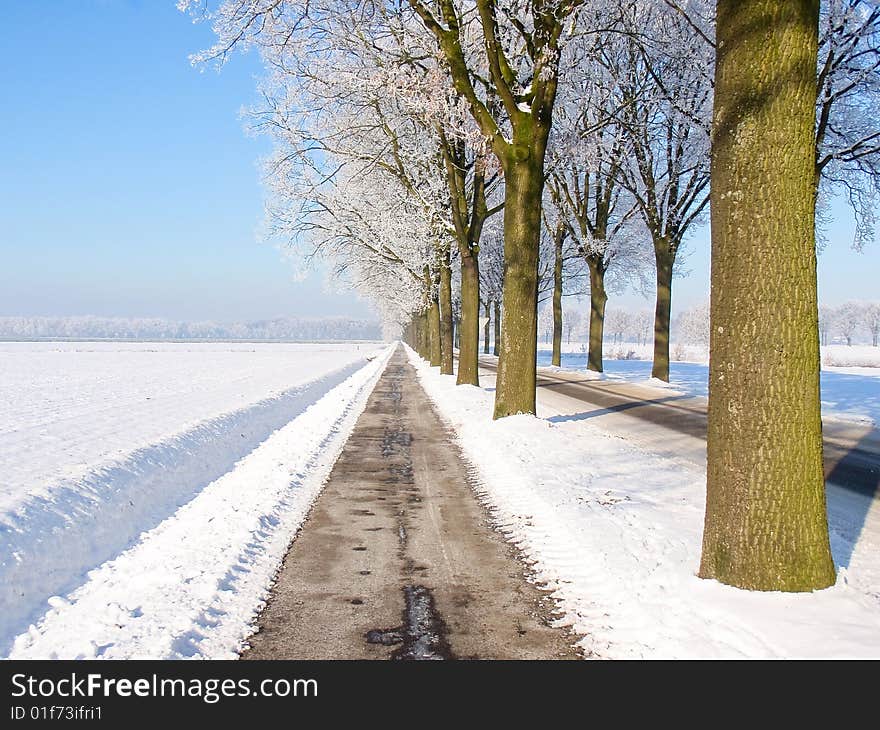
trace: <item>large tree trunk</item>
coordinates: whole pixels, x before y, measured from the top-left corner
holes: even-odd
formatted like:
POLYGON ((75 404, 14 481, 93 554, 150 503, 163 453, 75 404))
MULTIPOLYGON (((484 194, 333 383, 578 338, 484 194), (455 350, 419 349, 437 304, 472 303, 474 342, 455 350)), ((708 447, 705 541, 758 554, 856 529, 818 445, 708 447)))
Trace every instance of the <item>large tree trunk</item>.
MULTIPOLYGON (((543 149, 537 159, 534 144, 515 144, 513 152, 505 165, 504 254, 503 317, 495 398, 494 417, 499 418, 519 413, 535 413, 536 387, 537 320, 537 269, 541 227, 541 205, 544 180, 543 169, 543 149)), ((533 127, 531 134, 540 134, 533 127)))
POLYGON ((453 375, 453 324, 450 255, 450 249, 446 247, 441 258, 439 295, 440 317, 440 373, 449 375, 453 375))
POLYGON ((497 298, 494 302, 494 349, 493 354, 498 357, 500 350, 501 319, 501 305, 497 298))
POLYGON ((665 250, 655 249, 656 273, 656 297, 654 327, 654 343, 652 377, 669 382, 669 343, 671 304, 672 274, 674 259, 674 255, 669 253, 665 244, 661 244, 665 250))
POLYGON ((823 474, 819 387, 819 352, 814 225, 814 127, 819 0, 718 0, 718 46, 713 127, 712 195, 711 317, 707 497, 701 576, 744 588, 759 590, 810 591, 834 584, 835 574, 829 547, 823 474))
POLYGON ((487 321, 484 327, 484 343, 483 350, 484 354, 488 354, 490 345, 490 331, 491 309, 491 301, 486 301, 484 305, 484 316, 487 321))
POLYGON ((554 270, 552 303, 553 317, 553 340, 551 365, 556 366, 561 366, 561 345, 563 324, 562 317, 563 259, 563 237, 558 230, 554 236, 554 270))
POLYGON ((604 268, 599 261, 588 260, 591 286, 590 291, 590 309, 588 369, 597 372, 603 372, 603 347, 605 310, 607 301, 607 295, 604 284, 604 268))
POLYGON ((440 314, 439 300, 437 294, 433 294, 428 311, 429 347, 429 360, 431 366, 440 366, 441 362, 440 314))
POLYGON ((461 272, 461 332, 457 384, 479 385, 479 372, 478 368, 479 348, 479 266, 476 254, 462 253, 460 248, 461 272))

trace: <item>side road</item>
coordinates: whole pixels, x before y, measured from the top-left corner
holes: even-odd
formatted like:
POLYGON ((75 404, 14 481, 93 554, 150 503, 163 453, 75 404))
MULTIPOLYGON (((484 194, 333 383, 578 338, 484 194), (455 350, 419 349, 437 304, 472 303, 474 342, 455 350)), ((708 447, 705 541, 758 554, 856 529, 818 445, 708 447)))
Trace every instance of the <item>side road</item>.
MULTIPOLYGON (((539 404, 544 401, 557 412, 569 415, 555 415, 552 420, 589 420, 600 428, 625 435, 659 454, 675 458, 687 458, 701 468, 705 466, 705 444, 707 428, 707 398, 692 397, 636 384, 592 379, 588 375, 539 367, 537 378, 539 404)), ((827 419, 823 425, 826 480, 831 484, 857 494, 880 499, 880 430, 862 424, 842 422, 827 419)), ((494 376, 497 370, 497 358, 481 355, 480 368, 485 374, 494 376)))
POLYGON ((422 388, 401 347, 397 348, 370 398, 325 487, 289 551, 244 659, 568 659, 580 656, 572 646, 577 638, 552 625, 552 602, 544 592, 527 581, 514 549, 490 526, 488 516, 471 488, 466 468, 451 437, 422 388))

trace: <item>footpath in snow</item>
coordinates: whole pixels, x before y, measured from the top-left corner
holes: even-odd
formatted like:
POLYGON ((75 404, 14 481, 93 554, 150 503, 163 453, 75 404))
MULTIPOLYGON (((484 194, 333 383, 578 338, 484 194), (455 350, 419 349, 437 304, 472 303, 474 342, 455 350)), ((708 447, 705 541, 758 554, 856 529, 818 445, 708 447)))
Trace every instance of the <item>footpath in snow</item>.
POLYGON ((422 383, 447 422, 451 425, 499 528, 524 552, 536 577, 555 591, 562 621, 584 636, 581 645, 588 656, 607 658, 786 657, 880 657, 880 501, 838 490, 829 494, 830 528, 839 581, 831 589, 808 594, 745 592, 697 577, 705 500, 705 475, 691 460, 659 455, 582 420, 551 420, 555 413, 545 405, 539 408, 542 418, 523 415, 492 421, 493 376, 480 375, 483 387, 455 386, 455 379, 430 368, 410 351, 422 383))
MULTIPOLYGON (((18 481, 4 483, 0 535, 0 654, 21 658, 110 658, 233 657, 243 642, 284 553, 341 448, 388 356, 388 350, 365 345, 289 346, 231 345, 154 345, 157 361, 149 362, 148 347, 140 343, 91 360, 102 372, 52 372, 54 365, 23 372, 15 366, 16 351, 2 366, 32 384, 30 398, 20 396, 22 417, 7 416, 0 432, 0 459, 19 464, 18 481), (47 436, 62 442, 74 436, 68 455, 81 454, 84 464, 31 464, 14 450, 19 440, 47 436), (161 400, 156 409, 142 407, 143 391, 161 400), (95 389, 110 383, 103 397, 95 389), (57 390, 43 390, 54 379, 57 390)), ((66 354, 66 365, 74 361, 67 344, 51 352, 66 354)))

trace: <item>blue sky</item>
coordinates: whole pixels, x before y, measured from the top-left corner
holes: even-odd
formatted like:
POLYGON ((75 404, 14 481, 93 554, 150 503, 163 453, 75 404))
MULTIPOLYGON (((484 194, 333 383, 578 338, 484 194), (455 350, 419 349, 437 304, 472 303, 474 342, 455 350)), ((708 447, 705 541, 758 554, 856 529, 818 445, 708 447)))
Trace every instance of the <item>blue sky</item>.
MULTIPOLYGON (((880 240, 876 240, 859 252, 852 249, 855 226, 852 213, 843 200, 834 200, 831 207, 833 218, 825 234, 826 242, 818 256, 819 302, 834 306, 851 299, 880 300, 880 240)), ((688 238, 681 253, 684 276, 675 279, 673 286, 673 308, 678 311, 709 300, 710 234, 708 225, 703 225, 688 238)), ((620 295, 610 294, 609 306, 653 309, 653 291, 649 300, 634 291, 620 295)))
POLYGON ((256 230, 263 214, 257 159, 268 150, 267 141, 246 136, 238 111, 255 98, 256 56, 237 57, 220 73, 192 69, 187 55, 211 43, 210 29, 176 11, 174 0, 59 0, 9 4, 4 9, 4 37, 0 49, 0 86, 3 90, 0 137, 0 315, 60 315, 151 316, 232 321, 288 315, 341 314, 372 317, 365 304, 352 296, 326 293, 323 273, 295 283, 292 268, 275 246, 257 242, 256 230))
MULTIPOLYGON (((258 242, 255 233, 263 212, 257 161, 268 149, 266 140, 245 136, 238 110, 254 100, 259 65, 255 56, 237 56, 219 73, 192 69, 187 56, 211 43, 210 28, 195 24, 176 10, 174 0, 57 0, 11 3, 4 10, 4 38, 0 48, 0 83, 4 93, 0 142, 0 315, 64 315, 145 316, 232 321, 288 315, 342 314, 371 317, 368 307, 352 295, 327 292, 322 272, 296 283, 291 266, 273 246, 258 242)), ((832 305, 850 298, 880 298, 880 243, 859 254, 850 249, 852 223, 844 206, 839 205, 828 245, 820 257, 820 299, 832 305)), ((688 245, 690 275, 675 283, 675 309, 691 306, 708 298, 708 230, 697 231, 688 245)), ((609 305, 648 307, 650 302, 633 293, 611 298, 609 305)))

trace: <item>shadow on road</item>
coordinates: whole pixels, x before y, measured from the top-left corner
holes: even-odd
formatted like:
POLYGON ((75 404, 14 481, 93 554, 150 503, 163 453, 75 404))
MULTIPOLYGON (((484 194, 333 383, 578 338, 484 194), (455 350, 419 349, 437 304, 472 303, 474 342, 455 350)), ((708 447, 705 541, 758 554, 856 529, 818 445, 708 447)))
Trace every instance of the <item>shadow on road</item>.
MULTIPOLYGON (((622 403, 599 409, 572 414, 555 416, 551 417, 545 420, 557 423, 575 421, 579 421, 625 411, 632 409, 664 404, 671 401, 675 401, 689 398, 689 396, 682 395, 642 401, 622 403)), ((542 384, 544 388, 553 384, 542 384)))
POLYGON ((868 431, 853 447, 846 449, 826 444, 825 463, 829 526, 832 531, 832 545, 835 562, 839 567, 849 567, 853 553, 866 524, 868 515, 875 501, 880 495, 880 465, 875 452, 870 447, 876 444, 876 432, 868 431))

